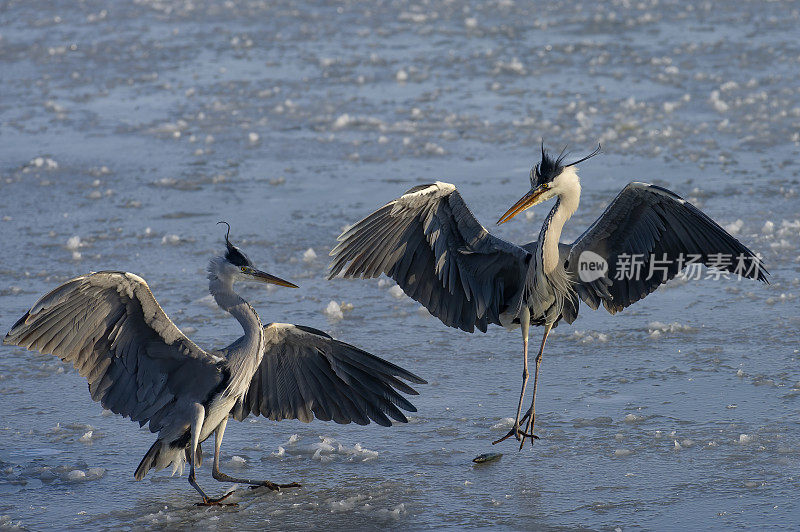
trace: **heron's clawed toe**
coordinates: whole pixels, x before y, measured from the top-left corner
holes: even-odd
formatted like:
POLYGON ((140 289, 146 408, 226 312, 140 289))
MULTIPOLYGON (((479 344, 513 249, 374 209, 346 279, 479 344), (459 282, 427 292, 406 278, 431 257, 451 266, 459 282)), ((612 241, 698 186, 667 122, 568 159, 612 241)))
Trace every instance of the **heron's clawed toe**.
MULTIPOLYGON (((495 445, 513 436, 519 441, 525 437, 531 437, 531 436, 520 430, 520 425, 526 421, 530 417, 531 411, 530 408, 520 420, 519 423, 515 423, 515 425, 508 431, 506 435, 492 442, 492 445, 495 445)), ((540 439, 534 435, 533 438, 540 439)))
POLYGON ((492 441, 492 445, 495 445, 504 441, 513 435, 513 432, 509 432, 504 436, 496 440, 492 441))
POLYGON ((520 435, 519 427, 517 426, 508 431, 504 436, 492 442, 493 446, 513 436, 519 441, 521 436, 520 435))
POLYGON ((262 481, 261 483, 251 486, 251 489, 257 489, 261 487, 266 487, 273 491, 279 491, 280 489, 293 488, 298 488, 302 485, 296 482, 285 484, 277 484, 270 481, 262 481))
POLYGON ((533 445, 533 441, 536 440, 541 439, 533 433, 521 432, 520 433, 522 437, 520 443, 519 450, 520 452, 523 448, 525 443, 525 439, 528 438, 531 440, 531 445, 533 445))
POLYGON ((492 442, 493 445, 500 443, 513 436, 519 441, 523 443, 525 438, 531 438, 532 440, 536 440, 540 439, 537 435, 519 430, 510 429, 507 434, 500 438, 492 442))
POLYGON ((280 486, 272 482, 268 481, 262 481, 261 483, 250 486, 251 489, 257 489, 262 487, 266 487, 272 491, 276 491, 280 490, 280 486))
POLYGON ((233 494, 236 490, 232 490, 221 497, 217 498, 204 498, 203 502, 194 503, 198 506, 228 506, 235 507, 239 504, 234 502, 230 503, 221 503, 226 499, 233 494))

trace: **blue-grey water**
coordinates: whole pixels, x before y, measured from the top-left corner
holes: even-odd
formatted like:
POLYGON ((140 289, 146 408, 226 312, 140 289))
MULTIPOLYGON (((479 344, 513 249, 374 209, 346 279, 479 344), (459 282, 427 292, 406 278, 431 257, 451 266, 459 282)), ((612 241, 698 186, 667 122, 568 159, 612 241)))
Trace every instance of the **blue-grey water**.
MULTIPOLYGON (((451 528, 563 529, 796 528, 800 525, 800 334, 800 81, 800 6, 795 2, 572 1, 553 3, 420 1, 357 2, 138 0, 132 2, 0 1, 0 332, 4 333, 43 292, 74 276, 99 269, 122 269, 142 275, 168 314, 192 339, 209 348, 227 345, 241 329, 207 297, 204 267, 223 242, 218 220, 229 220, 233 238, 263 269, 301 284, 301 290, 241 288, 265 320, 314 325, 428 378, 409 424, 386 428, 254 419, 228 425, 222 452, 223 467, 231 473, 304 484, 302 489, 278 493, 240 489, 237 508, 196 509, 197 495, 183 478, 159 472, 135 483, 132 473, 154 436, 91 402, 83 379, 56 358, 3 346, 0 355, 0 529, 139 529, 155 525, 172 529, 451 528), (494 232, 517 243, 536 239, 546 206, 497 229, 492 222, 528 189, 527 171, 538 159, 540 138, 557 150, 567 144, 577 157, 602 142, 603 154, 581 165, 584 201, 563 235, 571 242, 628 181, 656 182, 688 198, 765 258, 772 284, 710 280, 673 282, 616 316, 584 307, 576 324, 556 328, 543 358, 536 445, 517 453, 515 443, 489 444, 506 431, 516 406, 522 365, 520 335, 495 328, 482 335, 448 329, 407 297, 394 297, 390 280, 325 280, 328 252, 341 229, 414 185, 439 179, 455 183, 478 218, 494 232), (500 461, 473 466, 472 457, 491 450, 505 453, 500 461), (342 318, 325 312, 332 301, 345 304, 342 318)), ((208 441, 199 480, 213 494, 229 488, 210 478, 208 441)))

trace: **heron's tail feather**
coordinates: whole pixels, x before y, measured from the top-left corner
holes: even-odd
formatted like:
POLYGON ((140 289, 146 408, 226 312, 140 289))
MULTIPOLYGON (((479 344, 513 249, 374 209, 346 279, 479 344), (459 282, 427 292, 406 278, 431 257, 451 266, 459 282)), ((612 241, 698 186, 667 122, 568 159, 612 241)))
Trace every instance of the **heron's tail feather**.
POLYGON ((141 461, 135 472, 135 480, 142 480, 150 469, 160 470, 172 464, 173 468, 172 475, 177 471, 181 476, 183 472, 183 467, 187 460, 185 447, 175 447, 162 440, 157 440, 151 447, 141 461))
POLYGON ((135 478, 137 481, 143 479, 149 470, 157 463, 161 450, 162 442, 158 439, 150 448, 141 461, 135 472, 135 478))

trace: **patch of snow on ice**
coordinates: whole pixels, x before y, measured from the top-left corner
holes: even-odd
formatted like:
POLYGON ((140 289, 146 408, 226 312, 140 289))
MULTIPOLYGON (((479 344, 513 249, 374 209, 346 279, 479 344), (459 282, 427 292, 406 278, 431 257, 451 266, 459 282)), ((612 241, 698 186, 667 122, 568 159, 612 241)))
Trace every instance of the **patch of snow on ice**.
POLYGON ((231 458, 230 463, 231 466, 239 468, 246 467, 247 462, 245 458, 244 458, 240 456, 236 455, 231 458))
POLYGON ((303 261, 307 263, 313 262, 317 257, 317 255, 313 248, 308 248, 303 254, 303 261))
POLYGON ((356 495, 342 500, 332 501, 330 504, 332 512, 339 512, 348 511, 354 509, 358 503, 365 499, 367 497, 364 495, 356 495))
POLYGON ((85 472, 79 469, 77 469, 69 472, 66 478, 70 481, 78 481, 85 480, 87 476, 85 472))
POLYGON ((405 295, 402 289, 399 285, 394 285, 389 289, 389 293, 394 297, 398 299, 402 299, 405 295))
POLYGON ((341 320, 344 316, 340 306, 336 301, 330 301, 323 313, 331 319, 337 320, 341 320))
POLYGON ((731 223, 724 226, 725 230, 732 235, 736 235, 740 232, 742 228, 744 223, 742 219, 738 219, 731 223))
POLYGON ((492 430, 508 430, 512 428, 514 424, 514 418, 507 417, 502 419, 491 427, 492 430))
POLYGON ((694 330, 694 328, 688 325, 684 325, 677 322, 674 322, 670 324, 655 321, 648 324, 648 335, 650 338, 657 339, 664 333, 689 332, 694 330))
POLYGON ((282 457, 286 455, 285 447, 279 446, 277 450, 277 451, 271 453, 270 456, 277 457, 282 457))
POLYGON ((71 237, 67 240, 66 247, 69 250, 76 250, 81 247, 85 245, 81 240, 79 236, 76 235, 71 237))
POLYGON ((362 447, 360 443, 350 446, 342 443, 333 438, 320 436, 318 441, 301 441, 297 435, 293 435, 285 444, 279 447, 277 452, 273 452, 272 456, 282 457, 287 456, 310 456, 311 459, 324 464, 342 458, 349 462, 367 462, 378 458, 379 452, 362 447))
POLYGON ((341 129, 346 127, 350 124, 351 120, 350 115, 346 113, 342 114, 334 121, 333 126, 334 129, 341 129))
POLYGON ((406 512, 404 503, 400 503, 392 509, 380 509, 376 512, 381 515, 390 517, 394 518, 398 518, 406 512))

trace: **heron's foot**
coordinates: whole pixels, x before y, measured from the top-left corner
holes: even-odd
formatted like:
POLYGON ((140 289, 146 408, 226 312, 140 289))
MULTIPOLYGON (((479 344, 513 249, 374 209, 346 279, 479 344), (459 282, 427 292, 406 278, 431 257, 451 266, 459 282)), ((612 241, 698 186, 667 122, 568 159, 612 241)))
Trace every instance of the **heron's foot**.
POLYGON ((296 482, 285 484, 277 484, 267 480, 266 480, 256 484, 252 485, 250 489, 257 489, 261 487, 266 487, 273 491, 279 491, 280 489, 293 488, 298 488, 302 485, 296 482))
POLYGON ((521 430, 521 428, 520 424, 515 424, 511 431, 512 431, 514 436, 517 441, 524 441, 525 436, 525 432, 521 430))
POLYGON ((232 490, 220 498, 212 498, 204 497, 203 502, 194 503, 198 506, 229 506, 233 507, 238 506, 238 503, 223 503, 223 501, 233 494, 236 490, 232 490))
POLYGON ((533 433, 533 425, 535 414, 529 417, 524 433, 526 435, 521 439, 519 450, 521 451, 524 446, 525 442, 525 437, 529 437, 531 442, 531 446, 533 445, 534 439, 538 439, 540 438, 533 433))
POLYGON ((539 437, 532 433, 522 432, 522 437, 520 441, 519 452, 523 449, 525 442, 525 438, 530 438, 531 444, 532 445, 533 445, 533 441, 536 440, 540 439, 539 437))
POLYGON ((530 433, 525 432, 521 430, 516 431, 512 428, 507 434, 500 438, 492 442, 492 445, 495 445, 504 441, 512 436, 523 443, 524 443, 525 438, 531 438, 532 440, 536 440, 541 439, 537 435, 530 433))
POLYGON ((532 439, 539 439, 539 437, 532 433, 528 433, 524 431, 520 430, 521 424, 525 422, 531 415, 531 410, 529 409, 518 423, 515 423, 508 433, 501 438, 496 440, 492 442, 493 446, 513 436, 515 437, 517 441, 522 441, 524 444, 524 439, 527 437, 532 439))

